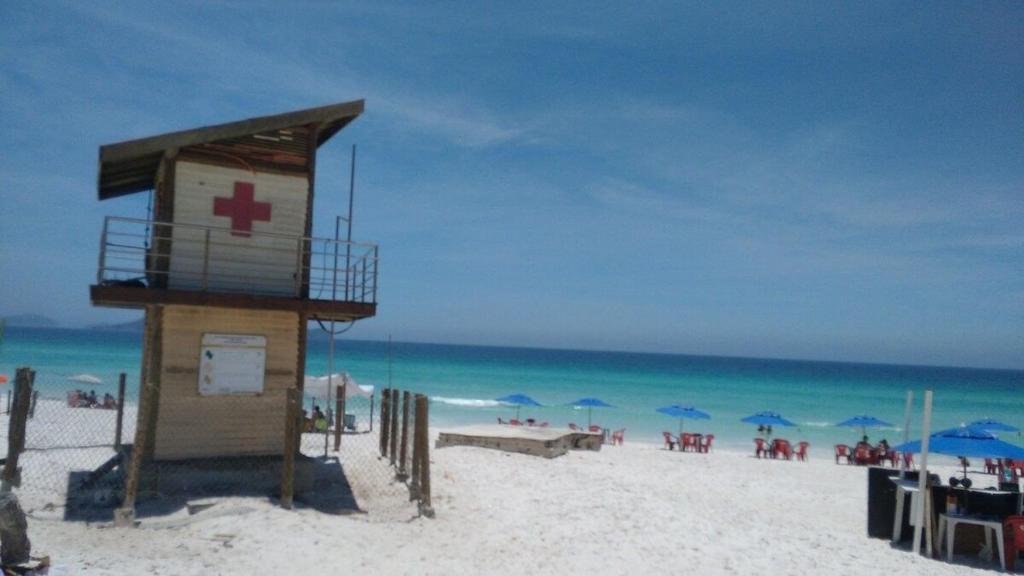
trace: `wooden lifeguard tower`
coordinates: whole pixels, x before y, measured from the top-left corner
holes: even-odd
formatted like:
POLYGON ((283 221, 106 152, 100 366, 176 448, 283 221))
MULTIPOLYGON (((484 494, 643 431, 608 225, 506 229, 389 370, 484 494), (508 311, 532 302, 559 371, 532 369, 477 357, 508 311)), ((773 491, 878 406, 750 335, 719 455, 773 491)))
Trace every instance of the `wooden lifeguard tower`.
POLYGON ((376 315, 378 249, 375 245, 311 237, 317 149, 363 112, 362 100, 188 130, 102 146, 99 151, 98 199, 151 191, 151 214, 146 218, 106 217, 102 231, 97 282, 89 288, 93 305, 145 309, 145 330, 138 421, 142 459, 157 461, 281 455, 285 452, 287 390, 302 389, 308 320, 352 321, 376 315))

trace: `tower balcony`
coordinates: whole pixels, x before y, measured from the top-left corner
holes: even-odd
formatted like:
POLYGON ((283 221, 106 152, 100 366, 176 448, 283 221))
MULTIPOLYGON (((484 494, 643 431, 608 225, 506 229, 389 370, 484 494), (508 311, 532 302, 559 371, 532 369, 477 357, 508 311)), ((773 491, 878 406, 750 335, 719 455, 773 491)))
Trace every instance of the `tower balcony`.
POLYGON ((288 310, 324 320, 350 321, 374 316, 376 311, 379 271, 378 245, 329 239, 235 230, 229 228, 107 216, 103 224, 96 284, 89 287, 93 305, 113 307, 139 308, 154 304, 184 304, 256 309, 288 310))

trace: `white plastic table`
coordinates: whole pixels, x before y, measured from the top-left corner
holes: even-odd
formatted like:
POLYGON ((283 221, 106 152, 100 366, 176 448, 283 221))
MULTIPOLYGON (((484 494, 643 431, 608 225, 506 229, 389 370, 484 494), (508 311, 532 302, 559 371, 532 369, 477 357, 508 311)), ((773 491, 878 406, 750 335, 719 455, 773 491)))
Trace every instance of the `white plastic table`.
POLYGON ((958 524, 970 524, 982 526, 984 530, 987 550, 992 550, 992 535, 995 534, 999 559, 1002 568, 1005 572, 1006 567, 1005 563, 1003 525, 1000 519, 991 517, 942 513, 939 520, 938 546, 940 555, 943 544, 943 535, 946 534, 945 543, 947 550, 947 561, 952 561, 955 530, 958 524))

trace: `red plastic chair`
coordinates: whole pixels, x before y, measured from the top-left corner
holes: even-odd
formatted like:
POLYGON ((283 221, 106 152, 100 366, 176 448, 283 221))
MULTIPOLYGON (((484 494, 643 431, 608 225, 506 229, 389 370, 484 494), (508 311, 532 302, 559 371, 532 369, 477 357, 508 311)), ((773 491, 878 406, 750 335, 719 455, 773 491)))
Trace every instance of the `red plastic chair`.
POLYGON ((714 438, 715 438, 714 434, 709 434, 704 436, 700 447, 701 452, 706 453, 710 452, 714 438))
POLYGON ((1024 516, 1009 516, 1004 521, 1004 549, 1006 569, 1011 572, 1014 571, 1016 560, 1020 552, 1024 551, 1024 516))
POLYGON ((591 433, 602 433, 603 430, 601 426, 597 425, 590 425, 587 430, 591 433))
POLYGON ((663 431, 664 440, 666 447, 670 450, 674 450, 677 443, 676 442, 675 438, 671 432, 663 431))
POLYGON ((626 429, 616 430, 612 432, 611 437, 611 441, 612 445, 622 445, 624 440, 624 433, 626 429))
POLYGON ((768 457, 769 453, 766 443, 766 440, 762 438, 754 438, 753 440, 756 446, 755 449, 755 454, 757 458, 768 457))
POLYGON ((809 447, 809 443, 805 441, 798 442, 797 450, 795 451, 795 455, 799 461, 806 461, 807 455, 807 451, 809 447))
POLYGON ((684 433, 680 435, 680 446, 682 451, 693 451, 695 452, 699 450, 697 439, 695 435, 691 433, 684 433))
POLYGON ((777 439, 773 441, 772 452, 772 458, 782 458, 786 460, 791 460, 793 453, 792 448, 788 440, 782 439, 777 439))
POLYGON ((510 425, 517 426, 522 426, 523 424, 524 423, 517 419, 512 419, 509 421, 510 425))
POLYGON ((875 457, 872 455, 872 451, 870 447, 865 445, 860 445, 854 448, 853 457, 854 463, 858 465, 868 465, 873 463, 875 457))
POLYGON ((852 464, 851 456, 850 447, 846 445, 842 444, 837 444, 834 447, 835 464, 839 464, 840 458, 845 458, 847 464, 852 464))
POLYGON ((569 429, 573 431, 578 431, 582 429, 577 425, 578 424, 573 423, 569 423, 568 425, 569 429))
POLYGON ((911 471, 915 467, 913 458, 913 454, 909 452, 904 452, 902 456, 905 468, 911 471))
POLYGON ((890 465, 894 468, 898 467, 899 461, 899 455, 897 451, 890 449, 886 454, 885 458, 887 459, 890 465))

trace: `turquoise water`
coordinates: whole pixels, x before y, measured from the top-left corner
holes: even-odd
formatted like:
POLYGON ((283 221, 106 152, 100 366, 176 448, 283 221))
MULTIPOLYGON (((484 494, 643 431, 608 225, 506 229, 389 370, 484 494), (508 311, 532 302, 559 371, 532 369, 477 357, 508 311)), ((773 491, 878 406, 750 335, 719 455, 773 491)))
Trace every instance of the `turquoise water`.
MULTIPOLYGON (((873 440, 901 438, 906 390, 916 393, 910 436, 920 425, 923 390, 934 389, 933 429, 947 427, 982 417, 992 417, 1024 428, 1024 371, 905 366, 713 357, 395 343, 389 348, 384 342, 341 340, 337 342, 335 366, 349 372, 361 384, 388 385, 425 393, 432 397, 432 421, 436 424, 491 422, 514 415, 514 409, 494 403, 493 398, 521 391, 547 406, 523 411, 522 418, 534 417, 563 427, 567 422, 586 423, 587 413, 564 405, 578 397, 597 396, 616 408, 594 410, 593 421, 608 428, 627 428, 626 440, 658 442, 661 430, 678 430, 678 422, 655 412, 656 407, 674 403, 689 403, 711 414, 713 419, 686 424, 687 430, 715 434, 718 442, 747 447, 755 428, 738 420, 760 410, 774 410, 800 425, 796 429, 777 430, 775 435, 812 442, 812 447, 855 441, 860 432, 836 427, 831 424, 864 412, 892 423, 895 429, 868 431, 873 440)), ((130 396, 137 388, 141 350, 141 334, 74 330, 9 328, 0 350, 0 373, 13 378, 15 366, 30 365, 37 370, 37 388, 58 391, 83 385, 67 381, 67 377, 85 372, 100 377, 106 384, 94 386, 99 394, 114 389, 118 372, 128 372, 130 396)), ((326 373, 327 341, 310 341, 306 373, 316 375, 326 373)), ((1024 441, 1016 432, 1003 438, 1021 445, 1024 441)))

